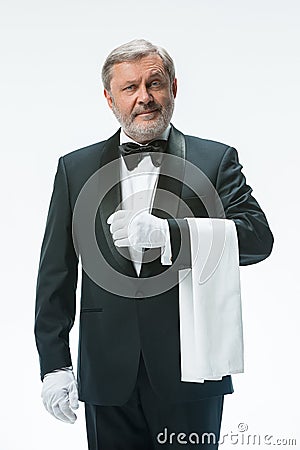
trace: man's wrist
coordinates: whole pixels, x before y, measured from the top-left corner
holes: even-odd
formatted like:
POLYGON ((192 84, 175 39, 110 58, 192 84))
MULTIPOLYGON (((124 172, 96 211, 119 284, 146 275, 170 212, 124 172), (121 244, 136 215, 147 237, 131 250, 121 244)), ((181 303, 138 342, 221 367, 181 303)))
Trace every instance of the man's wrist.
POLYGON ((170 233, 171 248, 172 254, 172 265, 174 270, 180 270, 192 267, 191 266, 190 237, 190 234, 187 220, 183 218, 177 219, 171 218, 173 219, 167 219, 170 233))
POLYGON ((48 376, 46 375, 49 375, 57 372, 66 371, 72 372, 73 371, 73 367, 71 366, 67 367, 64 367, 57 369, 52 370, 54 371, 49 372, 44 375, 44 378, 48 376))
POLYGON ((161 264, 164 265, 172 265, 172 252, 171 241, 169 225, 167 219, 162 219, 164 222, 164 226, 163 224, 164 229, 165 239, 165 244, 161 249, 161 264))

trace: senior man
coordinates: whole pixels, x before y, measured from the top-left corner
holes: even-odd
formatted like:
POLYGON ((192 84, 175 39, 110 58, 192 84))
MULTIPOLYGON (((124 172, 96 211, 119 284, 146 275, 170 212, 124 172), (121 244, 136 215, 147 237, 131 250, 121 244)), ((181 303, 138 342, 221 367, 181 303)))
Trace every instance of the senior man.
POLYGON ((238 237, 240 265, 248 265, 264 260, 271 252, 273 240, 266 218, 244 177, 234 148, 221 143, 184 135, 171 124, 177 88, 173 61, 164 49, 144 40, 134 40, 113 50, 103 64, 102 75, 105 99, 122 127, 112 136, 104 141, 67 154, 59 159, 41 253, 37 287, 35 331, 43 383, 42 395, 45 408, 58 419, 71 423, 75 423, 78 398, 85 403, 88 444, 90 450, 177 448, 194 448, 195 443, 201 448, 216 449, 220 431, 224 395, 233 392, 231 375, 227 374, 219 379, 201 382, 183 382, 181 376, 178 271, 191 267, 190 236, 186 218, 224 217, 234 221, 238 237), (82 278, 80 312, 80 328, 77 379, 73 375, 69 344, 69 334, 75 319, 75 299, 79 256, 82 264, 82 278), (187 179, 186 164, 192 164, 200 175, 191 181, 187 179), (204 433, 211 433, 215 439, 200 440, 204 433))

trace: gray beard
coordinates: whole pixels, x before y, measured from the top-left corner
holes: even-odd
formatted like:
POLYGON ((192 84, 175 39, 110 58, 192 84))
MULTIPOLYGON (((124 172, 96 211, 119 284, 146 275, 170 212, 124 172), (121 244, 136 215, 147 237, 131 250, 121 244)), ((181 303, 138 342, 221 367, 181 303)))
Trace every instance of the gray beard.
MULTIPOLYGON (((128 117, 124 117, 120 112, 120 111, 113 101, 112 109, 115 116, 126 134, 131 138, 136 141, 140 143, 148 142, 156 138, 162 134, 170 123, 174 108, 174 99, 172 98, 167 106, 164 108, 160 106, 160 113, 158 117, 149 121, 144 121, 144 123, 136 124, 134 120, 136 116, 133 114, 128 117)), ((145 111, 147 110, 145 107, 145 111)))

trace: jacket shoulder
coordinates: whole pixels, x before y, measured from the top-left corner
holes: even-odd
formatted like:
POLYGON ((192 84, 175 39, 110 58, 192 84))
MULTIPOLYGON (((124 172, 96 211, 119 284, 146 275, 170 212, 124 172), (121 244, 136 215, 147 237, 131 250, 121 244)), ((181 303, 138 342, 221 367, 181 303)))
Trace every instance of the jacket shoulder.
POLYGON ((185 137, 187 144, 192 146, 196 146, 200 148, 209 150, 223 152, 223 153, 231 146, 227 144, 217 141, 198 137, 189 135, 185 135, 185 137))
POLYGON ((85 161, 96 156, 97 155, 101 154, 101 152, 103 148, 106 141, 105 140, 100 142, 96 143, 77 149, 63 155, 62 157, 66 163, 70 163, 74 162, 81 163, 79 162, 85 161))
POLYGON ((78 193, 82 187, 86 182, 100 167, 101 158, 106 141, 102 141, 73 151, 72 151, 61 156, 60 161, 62 162, 67 178, 70 191, 73 192, 78 193))
POLYGON ((193 162, 198 162, 205 165, 205 162, 210 165, 212 164, 218 166, 219 166, 225 155, 231 153, 229 149, 230 149, 235 153, 235 149, 231 146, 227 144, 213 140, 206 139, 189 135, 185 135, 186 146, 187 158, 193 162))

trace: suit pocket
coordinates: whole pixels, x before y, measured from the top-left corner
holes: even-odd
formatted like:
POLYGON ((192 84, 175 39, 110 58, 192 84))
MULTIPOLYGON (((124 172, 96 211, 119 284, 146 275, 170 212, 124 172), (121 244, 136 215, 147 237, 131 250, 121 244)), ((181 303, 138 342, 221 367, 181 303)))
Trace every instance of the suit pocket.
POLYGON ((103 312, 103 308, 82 308, 80 312, 81 314, 84 313, 99 313, 103 312))

